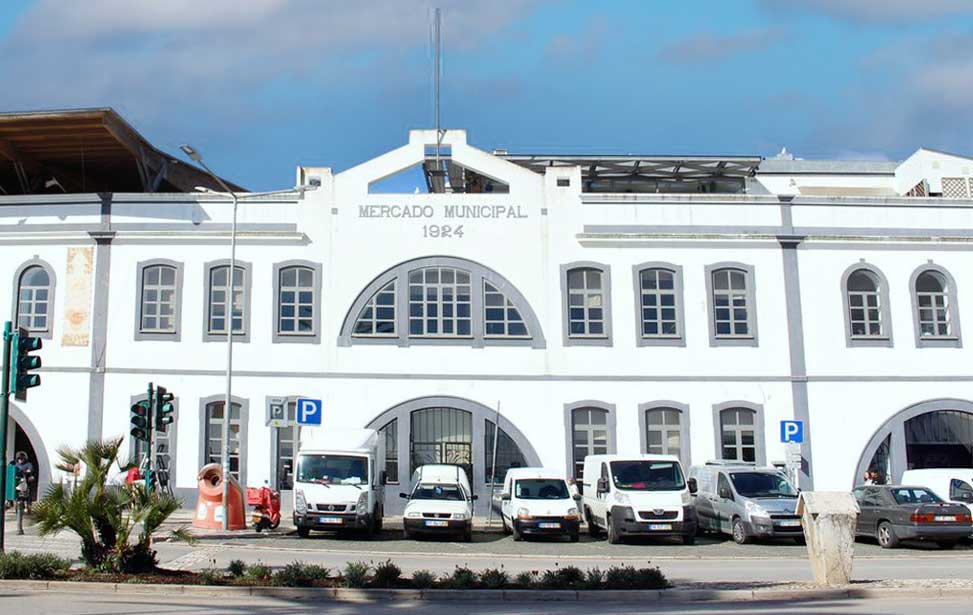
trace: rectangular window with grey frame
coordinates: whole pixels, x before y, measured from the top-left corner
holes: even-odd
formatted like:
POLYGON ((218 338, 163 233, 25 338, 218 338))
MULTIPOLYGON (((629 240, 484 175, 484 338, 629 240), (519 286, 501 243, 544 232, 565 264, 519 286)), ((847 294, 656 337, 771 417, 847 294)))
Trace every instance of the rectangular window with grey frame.
POLYGON ((150 265, 143 268, 142 274, 140 322, 140 332, 145 333, 176 333, 177 293, 177 268, 169 265, 150 265))
POLYGON ((601 338, 606 336, 605 319, 605 299, 603 281, 603 272, 593 268, 576 268, 567 271, 568 315, 569 322, 568 336, 574 338, 594 337, 601 338))
POLYGON ((716 337, 751 337, 747 283, 747 277, 744 271, 733 269, 720 269, 712 272, 713 298, 713 316, 716 337))
POLYGON ((314 325, 314 317, 315 271, 309 267, 297 266, 291 266, 279 270, 278 317, 277 329, 279 334, 288 335, 311 335, 315 334, 314 325))
POLYGON ((228 266, 217 266, 210 269, 208 324, 208 331, 213 334, 226 334, 228 320, 232 317, 232 329, 235 335, 245 333, 244 322, 244 314, 247 299, 245 295, 245 284, 246 270, 241 267, 235 267, 232 283, 232 289, 228 288, 228 266))

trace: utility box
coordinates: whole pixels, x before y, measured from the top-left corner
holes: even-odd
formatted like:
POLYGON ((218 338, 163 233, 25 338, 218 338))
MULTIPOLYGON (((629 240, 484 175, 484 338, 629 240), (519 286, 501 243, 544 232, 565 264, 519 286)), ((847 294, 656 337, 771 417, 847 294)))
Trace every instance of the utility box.
POLYGON ((801 518, 813 574, 816 583, 829 586, 849 584, 851 578, 857 522, 860 509, 853 495, 847 492, 801 492, 799 498, 796 511, 801 518))

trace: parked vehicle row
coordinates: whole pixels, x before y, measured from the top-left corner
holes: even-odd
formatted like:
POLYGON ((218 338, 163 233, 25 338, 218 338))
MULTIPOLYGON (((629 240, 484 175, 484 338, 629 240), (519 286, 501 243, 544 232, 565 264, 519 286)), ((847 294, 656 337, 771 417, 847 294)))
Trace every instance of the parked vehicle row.
MULTIPOLYGON (((561 471, 545 468, 513 468, 507 472, 500 494, 500 516, 504 530, 518 541, 526 536, 561 535, 576 543, 583 522, 593 536, 605 535, 612 545, 635 536, 677 537, 685 544, 694 544, 697 535, 707 532, 729 535, 740 545, 759 538, 791 538, 800 544, 805 540, 800 516, 795 513, 799 492, 780 468, 733 462, 712 462, 691 468, 687 475, 674 455, 587 455, 579 491, 561 471)), ((357 529, 369 536, 382 529, 384 506, 385 468, 384 450, 374 429, 353 432, 323 433, 302 441, 297 455, 294 493, 294 523, 301 538, 316 530, 357 529)), ((926 540, 950 548, 973 533, 973 470, 928 469, 905 471, 902 485, 864 485, 853 490, 860 509, 856 536, 875 538, 882 547, 893 548, 904 540, 926 540)), ((430 464, 415 469, 408 491, 399 494, 406 502, 403 518, 404 538, 447 533, 471 541, 475 500, 466 471, 458 465, 430 464)))

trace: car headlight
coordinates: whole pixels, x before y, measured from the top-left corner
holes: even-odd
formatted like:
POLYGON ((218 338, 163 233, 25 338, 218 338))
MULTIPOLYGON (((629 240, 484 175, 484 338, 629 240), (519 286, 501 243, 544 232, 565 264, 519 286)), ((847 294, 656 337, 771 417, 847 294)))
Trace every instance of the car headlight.
POLYGON ((531 517, 530 513, 528 509, 522 507, 517 510, 517 517, 520 518, 529 518, 531 517))
POLYGON ((688 491, 684 491, 681 495, 681 502, 683 506, 688 506, 692 504, 692 494, 688 491))
POLYGON ((466 513, 462 512, 458 512, 460 513, 452 513, 451 515, 451 519, 456 520, 465 520, 467 517, 466 513))
POLYGON ((364 491, 360 494, 356 506, 359 514, 366 514, 368 507, 368 493, 364 491))
POLYGON ((413 512, 408 512, 405 517, 412 519, 421 518, 421 515, 422 516, 420 512, 412 511, 413 512))
POLYGON ((628 495, 620 492, 616 492, 615 499, 618 504, 625 505, 630 505, 630 499, 628 495))
POLYGON ((745 505, 746 510, 751 517, 769 517, 768 511, 758 504, 752 501, 747 501, 745 505))
POLYGON ((294 505, 295 511, 299 514, 306 514, 307 510, 307 505, 305 497, 302 490, 295 490, 295 501, 294 505))
POLYGON ((565 517, 570 520, 579 519, 579 511, 576 507, 572 507, 567 510, 565 517))

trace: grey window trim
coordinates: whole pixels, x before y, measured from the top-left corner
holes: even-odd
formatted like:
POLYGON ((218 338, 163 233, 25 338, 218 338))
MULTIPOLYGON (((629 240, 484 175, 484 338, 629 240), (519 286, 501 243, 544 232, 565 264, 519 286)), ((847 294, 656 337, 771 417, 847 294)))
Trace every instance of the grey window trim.
POLYGON ((611 287, 611 269, 609 265, 592 261, 575 261, 560 265, 560 284, 562 308, 562 338, 564 346, 612 346, 612 310, 611 287), (570 270, 587 268, 599 270, 602 274, 602 287, 604 303, 603 307, 604 323, 604 334, 600 336, 570 336, 570 329, 568 286, 567 278, 570 270))
POLYGON ((55 311, 56 285, 56 278, 53 267, 46 261, 35 256, 20 265, 14 273, 13 286, 12 308, 10 312, 13 316, 14 326, 17 326, 20 289, 20 281, 22 276, 29 267, 38 266, 44 269, 49 276, 50 284, 48 303, 47 330, 35 330, 31 334, 40 338, 49 340, 53 338, 53 324, 55 311))
POLYGON ((633 276, 634 301, 636 324, 636 343, 638 347, 653 346, 672 346, 685 347, 686 342, 684 304, 683 295, 683 271, 682 266, 662 261, 650 261, 632 266, 633 276), (673 274, 677 333, 673 335, 663 335, 647 336, 642 333, 642 299, 641 276, 642 272, 653 269, 667 270, 673 274))
POLYGON ((893 339, 892 322, 889 298, 889 287, 887 279, 880 269, 862 259, 857 263, 849 266, 842 275, 840 283, 846 344, 847 347, 893 347, 893 339), (879 336, 852 336, 848 287, 848 280, 853 273, 860 270, 869 271, 879 280, 878 288, 880 304, 879 308, 883 334, 879 336))
MULTIPOLYGON (((167 427, 167 431, 169 446, 169 484, 174 490, 177 484, 176 480, 177 460, 178 433, 180 406, 180 398, 176 397, 173 401, 174 410, 172 416, 174 420, 167 427)), ((130 406, 140 401, 144 401, 147 397, 145 393, 141 393, 143 394, 130 396, 130 406)), ((135 438, 129 434, 128 436, 129 450, 129 459, 131 459, 131 454, 135 447, 135 438)))
POLYGON ((910 277, 909 288, 911 299, 915 341, 917 348, 932 347, 946 347, 961 348, 962 344, 959 306, 957 297, 958 293, 955 280, 948 270, 930 260, 915 269, 910 277), (928 270, 940 274, 946 281, 945 294, 948 302, 947 312, 952 333, 948 336, 922 336, 919 317, 918 296, 916 286, 919 276, 928 270))
POLYGON ((755 269, 753 265, 732 261, 724 261, 705 266, 705 279, 707 298, 709 340, 711 347, 722 346, 747 346, 754 347, 758 346, 757 310, 755 286, 755 269), (737 335, 716 336, 713 274, 726 269, 738 270, 744 273, 746 288, 747 312, 747 323, 750 334, 745 336, 737 335))
POLYGON ((137 270, 134 333, 134 340, 139 341, 151 340, 180 342, 181 338, 182 289, 183 285, 184 267, 182 262, 161 258, 137 262, 137 270), (160 265, 174 267, 176 271, 175 280, 175 292, 173 321, 174 319, 174 332, 144 332, 141 328, 142 322, 143 276, 146 268, 160 265))
POLYGON ((688 405, 671 400, 656 400, 638 404, 638 412, 640 443, 640 449, 643 453, 647 452, 647 413, 652 410, 671 409, 680 412, 680 423, 679 427, 680 437, 680 460, 684 467, 690 467, 692 458, 691 454, 690 421, 691 413, 688 405))
POLYGON ((566 476, 574 477, 574 446, 573 441, 574 427, 573 414, 576 409, 595 408, 607 412, 608 448, 609 455, 617 452, 617 416, 615 404, 594 400, 581 400, 575 402, 565 403, 563 408, 566 460, 566 476))
POLYGON ((713 419, 715 452, 714 459, 722 459, 722 427, 721 414, 724 410, 741 408, 754 411, 754 433, 756 465, 767 465, 766 456, 766 447, 763 405, 741 400, 733 400, 713 405, 712 415, 713 419))
MULTIPOLYGON (((205 262, 203 270, 204 275, 203 286, 203 320, 202 325, 204 342, 213 342, 226 341, 226 334, 209 332, 209 312, 211 292, 211 270, 217 267, 229 267, 229 259, 220 259, 213 261, 205 262)), ((252 264, 238 259, 234 262, 236 267, 244 270, 244 285, 243 333, 234 333, 234 342, 241 342, 246 343, 250 341, 251 329, 252 277, 252 264)), ((228 330, 232 330, 232 309, 227 314, 228 321, 228 330)), ((232 288, 232 271, 228 279, 232 288)), ((228 297, 228 305, 233 300, 228 297)))
MULTIPOLYGON (((240 478, 239 483, 244 489, 247 484, 248 444, 249 402, 247 398, 232 396, 231 403, 240 405, 240 466, 239 470, 240 478)), ((198 462, 197 467, 201 468, 206 465, 207 425, 207 414, 206 409, 208 404, 216 402, 225 402, 226 396, 222 394, 199 398, 199 412, 198 435, 199 444, 198 451, 198 462)))
POLYGON ((523 346, 540 349, 546 348, 546 343, 540 323, 525 296, 507 279, 495 271, 475 261, 447 256, 431 256, 414 259, 397 264, 378 275, 360 292, 345 315, 337 342, 339 347, 374 344, 381 345, 396 345, 402 347, 421 345, 452 345, 469 346, 477 348, 487 346, 523 346), (472 335, 463 337, 421 337, 409 335, 408 272, 431 266, 458 268, 469 272, 471 277, 471 299, 472 335), (529 337, 497 337, 484 335, 483 285, 484 279, 505 295, 518 309, 528 330, 529 337), (354 327, 360 313, 371 298, 392 280, 397 280, 395 288, 395 334, 365 336, 353 334, 354 327))
POLYGON ((322 302, 321 298, 322 280, 322 264, 315 262, 298 259, 293 259, 273 264, 273 302, 272 343, 307 343, 316 344, 320 343, 322 302), (292 267, 304 267, 312 270, 314 276, 312 294, 312 324, 313 330, 311 334, 296 332, 279 332, 280 302, 280 271, 292 267))

